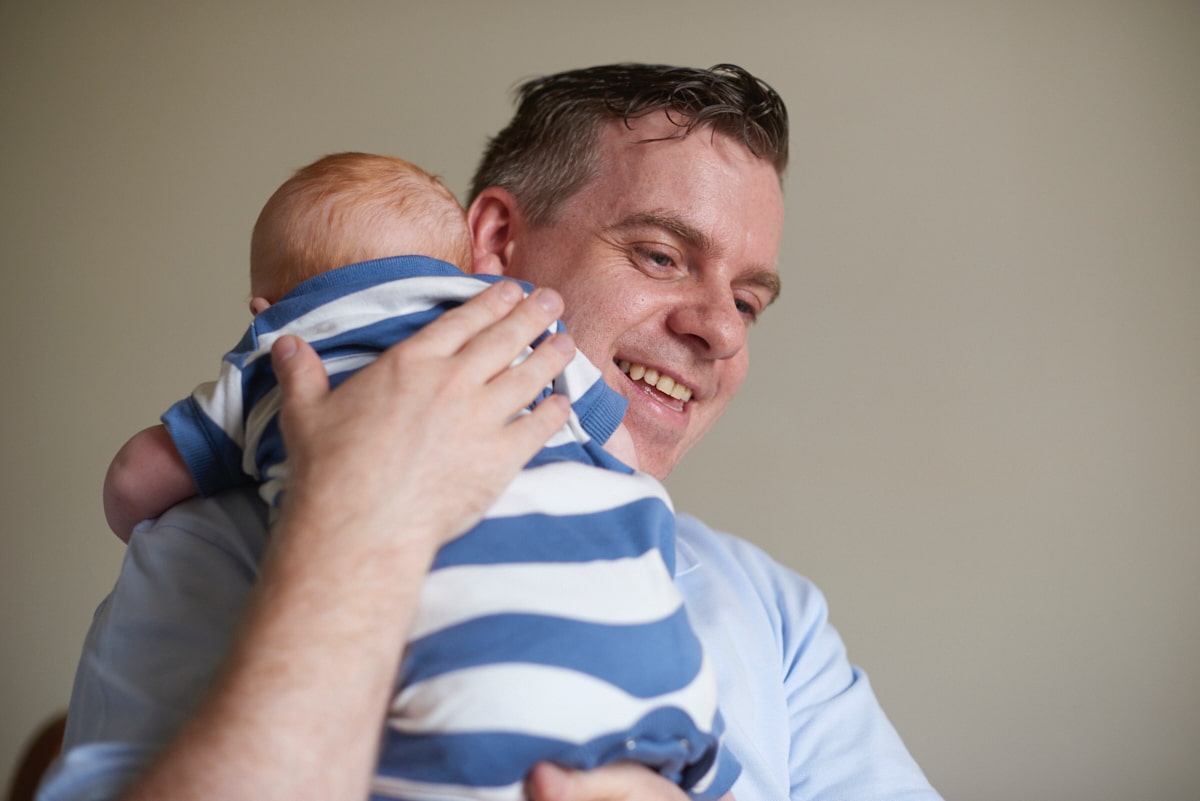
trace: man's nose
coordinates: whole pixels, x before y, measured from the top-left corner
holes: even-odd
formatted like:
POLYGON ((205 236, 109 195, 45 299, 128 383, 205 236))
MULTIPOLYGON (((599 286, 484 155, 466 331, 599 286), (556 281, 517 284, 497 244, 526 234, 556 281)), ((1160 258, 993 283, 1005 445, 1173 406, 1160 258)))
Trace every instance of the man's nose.
POLYGON ((678 302, 668 318, 669 325, 675 333, 689 337, 700 347, 705 358, 723 359, 733 357, 745 346, 747 339, 747 325, 742 313, 738 311, 732 291, 727 287, 715 287, 694 285, 678 302))

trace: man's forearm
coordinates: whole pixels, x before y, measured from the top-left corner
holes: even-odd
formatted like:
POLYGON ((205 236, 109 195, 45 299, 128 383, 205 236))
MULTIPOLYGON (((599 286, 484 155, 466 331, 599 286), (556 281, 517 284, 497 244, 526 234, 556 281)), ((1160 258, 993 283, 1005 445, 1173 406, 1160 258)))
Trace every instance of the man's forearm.
POLYGON ((566 335, 550 336, 519 365, 506 369, 562 310, 560 298, 540 291, 526 299, 512 282, 500 282, 392 348, 330 393, 325 370, 312 348, 290 336, 277 339, 271 358, 283 391, 281 423, 289 454, 290 475, 283 508, 265 557, 208 503, 165 514, 159 530, 136 536, 121 579, 90 633, 71 708, 90 711, 74 717, 71 748, 78 757, 52 780, 57 797, 75 797, 104 781, 120 788, 134 771, 141 772, 121 797, 129 799, 362 799, 373 771, 382 720, 424 576, 438 547, 469 527, 569 414, 566 399, 552 395, 527 414, 520 414, 575 353, 566 335), (167 743, 144 771, 144 755, 159 743, 167 743), (110 715, 114 701, 131 711, 125 718, 110 715))

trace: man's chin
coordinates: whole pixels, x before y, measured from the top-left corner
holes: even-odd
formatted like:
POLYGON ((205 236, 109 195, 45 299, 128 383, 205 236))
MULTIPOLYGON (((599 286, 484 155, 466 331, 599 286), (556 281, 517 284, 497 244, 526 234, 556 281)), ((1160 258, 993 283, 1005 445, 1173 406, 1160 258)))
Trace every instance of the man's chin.
POLYGON ((650 437, 639 437, 637 432, 630 426, 638 456, 640 470, 660 480, 664 480, 673 470, 686 451, 678 441, 667 443, 658 438, 650 437))
POLYGON ((612 382, 629 403, 624 422, 630 433, 637 451, 641 471, 662 480, 667 477, 698 438, 691 436, 698 420, 693 416, 692 402, 681 404, 684 408, 672 408, 680 402, 674 399, 669 406, 657 394, 630 380, 627 375, 617 374, 612 382))

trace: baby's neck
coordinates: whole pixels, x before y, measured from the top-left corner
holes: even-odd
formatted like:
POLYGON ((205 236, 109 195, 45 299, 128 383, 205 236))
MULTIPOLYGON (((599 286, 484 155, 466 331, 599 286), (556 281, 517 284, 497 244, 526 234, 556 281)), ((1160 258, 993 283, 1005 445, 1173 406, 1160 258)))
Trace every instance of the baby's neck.
POLYGON ((627 428, 622 424, 617 427, 604 445, 604 449, 611 455, 620 460, 628 466, 636 470, 640 469, 638 455, 631 436, 627 428))

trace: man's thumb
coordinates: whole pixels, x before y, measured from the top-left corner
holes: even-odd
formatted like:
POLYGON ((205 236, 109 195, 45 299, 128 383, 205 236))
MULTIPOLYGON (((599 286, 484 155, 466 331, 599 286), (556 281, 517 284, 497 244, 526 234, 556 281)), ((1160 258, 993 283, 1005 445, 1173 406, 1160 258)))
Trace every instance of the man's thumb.
POLYGON ((276 340, 271 349, 272 364, 283 394, 283 406, 306 407, 329 391, 328 377, 319 357, 309 344, 296 336, 286 335, 276 340))

